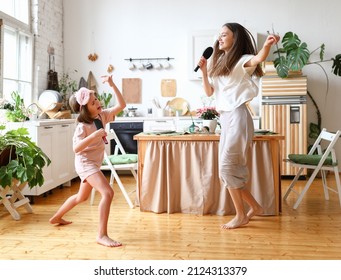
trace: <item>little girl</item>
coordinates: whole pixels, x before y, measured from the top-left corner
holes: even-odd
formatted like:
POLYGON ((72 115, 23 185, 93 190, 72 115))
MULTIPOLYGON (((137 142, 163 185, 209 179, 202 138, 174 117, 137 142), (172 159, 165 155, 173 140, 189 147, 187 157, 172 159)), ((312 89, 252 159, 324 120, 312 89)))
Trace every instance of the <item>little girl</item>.
POLYGON ((115 120, 115 115, 125 108, 126 104, 121 93, 113 81, 111 76, 102 76, 103 83, 107 82, 113 89, 116 97, 117 104, 110 108, 103 110, 95 92, 83 87, 79 89, 76 93, 72 95, 69 102, 72 109, 79 114, 77 119, 78 123, 73 138, 73 149, 75 153, 75 165, 76 171, 81 180, 79 191, 67 199, 64 203, 50 220, 50 224, 68 225, 71 221, 64 220, 63 216, 74 207, 80 203, 88 199, 92 189, 95 188, 101 195, 101 200, 99 204, 99 226, 97 240, 99 244, 110 247, 117 247, 123 244, 110 238, 107 232, 107 227, 111 203, 114 196, 114 191, 110 186, 108 181, 100 169, 104 156, 105 143, 103 139, 107 134, 103 128, 97 130, 94 120, 99 119, 102 123, 104 128, 108 122, 115 120))

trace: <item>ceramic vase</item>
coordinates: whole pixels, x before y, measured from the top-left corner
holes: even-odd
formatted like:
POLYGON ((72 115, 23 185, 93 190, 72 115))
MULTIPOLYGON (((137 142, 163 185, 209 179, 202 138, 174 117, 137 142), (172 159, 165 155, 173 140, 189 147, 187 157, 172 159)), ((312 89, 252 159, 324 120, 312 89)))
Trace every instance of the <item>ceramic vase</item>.
POLYGON ((217 125, 217 120, 215 119, 211 120, 203 120, 203 127, 206 127, 204 126, 208 127, 209 131, 209 133, 215 133, 215 132, 217 125))

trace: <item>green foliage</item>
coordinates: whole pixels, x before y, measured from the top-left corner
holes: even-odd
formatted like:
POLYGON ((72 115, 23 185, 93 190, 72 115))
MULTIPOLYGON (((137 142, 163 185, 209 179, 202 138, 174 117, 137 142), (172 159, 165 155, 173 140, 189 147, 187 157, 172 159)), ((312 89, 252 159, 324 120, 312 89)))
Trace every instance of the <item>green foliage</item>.
POLYGON ((58 83, 59 91, 62 95, 62 96, 66 95, 66 94, 69 90, 71 94, 72 93, 75 92, 78 88, 77 83, 76 81, 72 79, 68 73, 63 73, 58 83))
POLYGON ((276 51, 278 57, 274 60, 274 64, 280 77, 284 78, 288 77, 290 70, 295 71, 300 71, 307 64, 310 54, 306 43, 302 42, 296 34, 291 32, 287 32, 284 36, 282 40, 283 47, 276 51))
MULTIPOLYGON (((44 182, 43 171, 43 166, 48 166, 51 162, 49 158, 28 136, 29 134, 26 128, 18 128, 20 129, 7 131, 7 132, 0 136, 0 156, 4 155, 6 150, 8 151, 8 159, 6 159, 8 163, 0 167, 0 187, 11 186, 13 179, 17 179, 20 182, 27 182, 30 188, 37 186, 42 186, 44 182)), ((4 130, 6 126, 0 126, 0 131, 4 130)))
POLYGON ((98 100, 102 102, 103 102, 104 108, 108 108, 108 106, 112 98, 112 95, 113 94, 104 92, 100 95, 98 95, 98 100))
POLYGON ((334 74, 338 76, 341 76, 341 54, 339 54, 335 56, 336 57, 332 59, 333 63, 332 67, 333 71, 334 74))
POLYGON ((309 138, 316 139, 317 139, 317 138, 321 132, 321 128, 316 124, 312 123, 310 123, 310 127, 309 127, 310 129, 309 134, 309 138))
MULTIPOLYGON (((297 34, 290 32, 286 32, 282 40, 282 48, 277 47, 277 51, 273 52, 278 56, 274 61, 274 65, 276 69, 278 76, 283 78, 287 78, 289 74, 289 71, 298 71, 302 70, 304 66, 311 64, 318 65, 322 70, 326 78, 327 84, 326 96, 327 96, 329 87, 329 81, 327 72, 321 64, 322 62, 333 61, 332 70, 333 74, 341 77, 341 54, 337 54, 335 57, 328 60, 324 60, 325 48, 325 44, 321 44, 318 48, 311 52, 310 52, 306 43, 301 41, 297 34), (319 50, 319 61, 310 61, 311 54, 318 50, 319 50)), ((311 99, 316 109, 317 116, 318 120, 318 124, 312 123, 310 125, 309 138, 313 139, 317 138, 321 130, 321 123, 322 123, 320 111, 316 102, 311 94, 307 92, 308 95, 311 99)))
POLYGON ((276 68, 277 73, 280 77, 284 78, 288 77, 290 71, 298 71, 302 70, 304 66, 311 64, 317 64, 321 66, 320 63, 329 61, 333 61, 333 67, 332 65, 333 73, 338 76, 341 76, 341 54, 336 55, 335 57, 328 60, 324 60, 325 44, 322 45, 312 52, 310 52, 306 43, 301 41, 297 34, 290 32, 286 32, 282 40, 283 47, 278 49, 274 53, 279 56, 274 60, 274 65, 276 68), (321 61, 309 61, 311 54, 317 50, 320 50, 319 55, 321 61))
POLYGON ((8 107, 7 109, 6 116, 8 121, 15 122, 21 122, 27 120, 28 118, 26 110, 23 99, 21 97, 18 92, 14 91, 11 93, 11 97, 14 104, 13 105, 8 107))

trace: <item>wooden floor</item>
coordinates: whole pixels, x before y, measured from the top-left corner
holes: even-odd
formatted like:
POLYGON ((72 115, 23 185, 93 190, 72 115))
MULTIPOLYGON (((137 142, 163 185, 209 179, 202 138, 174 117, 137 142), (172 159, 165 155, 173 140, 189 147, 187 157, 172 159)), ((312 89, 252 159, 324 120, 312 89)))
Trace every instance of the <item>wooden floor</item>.
MULTIPOLYGON (((289 197, 288 201, 283 203, 283 210, 281 216, 271 216, 255 217, 247 226, 233 230, 221 230, 219 225, 228 221, 231 216, 203 216, 184 214, 159 214, 140 212, 139 208, 130 209, 115 184, 115 196, 112 206, 109 224, 109 232, 112 237, 122 242, 124 246, 117 248, 109 248, 99 245, 95 242, 98 220, 98 213, 97 209, 99 194, 96 195, 95 206, 90 206, 88 201, 74 208, 66 217, 74 222, 69 226, 52 226, 47 222, 66 198, 78 190, 79 181, 74 179, 73 186, 55 189, 52 194, 35 198, 33 206, 34 214, 29 214, 19 208, 22 218, 18 221, 13 220, 4 207, 0 204, 0 259, 47 260, 85 259, 96 260, 108 259, 141 260, 153 259, 158 260, 188 260, 221 259, 252 260, 273 259, 277 260, 298 259, 341 259, 341 210, 336 193, 331 193, 330 201, 325 201, 319 180, 313 185, 297 210, 291 208, 294 202, 294 193, 289 197)), ((128 183, 128 189, 133 190, 134 187, 130 176, 124 174, 124 182, 128 183)), ((283 193, 290 181, 282 180, 283 193)), ((301 186, 305 181, 300 181, 301 186)))

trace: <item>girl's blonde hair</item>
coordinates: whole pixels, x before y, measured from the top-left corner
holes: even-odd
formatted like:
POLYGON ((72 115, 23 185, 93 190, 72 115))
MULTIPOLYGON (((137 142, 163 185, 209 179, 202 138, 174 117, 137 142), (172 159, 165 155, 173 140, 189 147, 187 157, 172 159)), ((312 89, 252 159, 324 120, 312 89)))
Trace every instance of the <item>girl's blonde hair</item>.
MULTIPOLYGON (((250 54, 257 55, 257 50, 255 41, 251 33, 245 28, 241 25, 237 23, 227 23, 223 25, 233 32, 233 37, 234 41, 232 46, 228 53, 219 49, 219 42, 218 40, 214 43, 213 50, 214 48, 213 55, 209 68, 209 73, 210 77, 224 76, 228 76, 231 72, 241 57, 246 54, 250 54)), ((263 76, 263 72, 261 66, 258 64, 253 74, 259 77, 263 76)))

